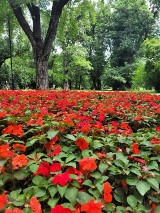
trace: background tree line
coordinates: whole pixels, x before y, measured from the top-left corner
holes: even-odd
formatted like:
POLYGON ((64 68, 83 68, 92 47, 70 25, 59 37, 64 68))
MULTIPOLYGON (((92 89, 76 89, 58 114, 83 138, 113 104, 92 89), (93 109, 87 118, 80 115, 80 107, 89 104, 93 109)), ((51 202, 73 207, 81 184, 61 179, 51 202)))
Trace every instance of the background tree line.
POLYGON ((149 89, 153 88, 157 91, 160 91, 160 64, 159 60, 160 50, 160 43, 159 32, 160 34, 159 12, 160 4, 158 0, 105 0, 98 1, 88 0, 51 0, 5 0, 0 3, 0 85, 0 89, 5 88, 7 80, 11 88, 13 82, 16 89, 23 89, 30 88, 45 89, 52 88, 54 84, 58 88, 63 88, 66 84, 71 89, 93 89, 98 90, 110 88, 116 90, 122 90, 143 87, 149 89))

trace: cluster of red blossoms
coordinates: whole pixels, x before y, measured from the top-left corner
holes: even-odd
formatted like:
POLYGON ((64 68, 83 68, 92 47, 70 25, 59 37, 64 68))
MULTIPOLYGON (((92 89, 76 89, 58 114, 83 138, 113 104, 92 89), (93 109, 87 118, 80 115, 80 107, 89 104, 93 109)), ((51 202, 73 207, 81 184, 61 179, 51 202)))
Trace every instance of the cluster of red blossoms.
MULTIPOLYGON (((137 180, 148 177, 155 176, 148 170, 152 167, 147 166, 148 159, 143 158, 144 151, 141 150, 142 145, 140 140, 136 140, 132 135, 140 130, 149 126, 153 127, 155 135, 148 136, 150 150, 154 150, 154 158, 160 151, 160 127, 158 122, 160 114, 160 96, 147 94, 111 92, 106 93, 101 92, 49 91, 0 91, 0 114, 1 124, 0 129, 1 133, 0 140, 0 180, 3 179, 5 174, 12 176, 15 183, 15 192, 20 185, 22 188, 21 180, 25 187, 34 186, 33 178, 41 178, 48 182, 49 186, 58 194, 60 200, 53 199, 53 205, 47 200, 52 199, 50 194, 43 197, 38 197, 35 192, 29 195, 21 206, 15 206, 10 194, 13 189, 7 188, 9 186, 4 183, 4 187, 0 192, 0 208, 6 213, 23 213, 25 207, 29 212, 38 213, 42 213, 46 206, 53 213, 101 213, 105 207, 116 200, 115 195, 116 188, 121 188, 125 193, 129 192, 129 185, 125 179, 127 174, 122 167, 119 172, 119 176, 123 176, 122 180, 114 180, 114 169, 112 171, 112 178, 107 170, 112 167, 116 170, 116 162, 118 166, 127 162, 136 164, 141 170, 137 180), (77 200, 73 203, 72 208, 66 206, 64 202, 68 201, 64 191, 70 187, 75 191, 88 196, 86 202, 77 200), (74 162, 67 160, 68 155, 64 152, 70 145, 76 153, 72 153, 74 162), (120 142, 116 139, 120 139, 125 138, 131 141, 129 145, 119 146, 120 142), (106 139, 113 135, 113 146, 110 147, 106 139), (98 189, 99 197, 94 194, 94 182, 98 189), (123 156, 124 153, 124 159, 119 163, 118 156, 123 156), (27 177, 22 173, 26 170, 29 174, 27 177), (67 143, 67 140, 72 141, 72 143, 67 143), (98 184, 95 182, 99 180, 98 184)), ((147 204, 150 202, 151 209, 150 213, 154 213, 157 204, 150 199, 147 204)), ((155 183, 153 188, 157 188, 157 182, 155 183)), ((158 165, 156 162, 153 167, 158 165)))

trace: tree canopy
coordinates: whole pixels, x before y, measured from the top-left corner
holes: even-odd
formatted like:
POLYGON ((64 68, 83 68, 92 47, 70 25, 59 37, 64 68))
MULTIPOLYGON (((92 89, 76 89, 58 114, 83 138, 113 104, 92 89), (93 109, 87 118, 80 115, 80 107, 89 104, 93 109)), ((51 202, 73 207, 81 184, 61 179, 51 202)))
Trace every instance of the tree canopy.
POLYGON ((1 10, 0 15, 0 52, 1 88, 4 88, 6 79, 11 86, 10 58, 12 57, 12 68, 15 75, 15 88, 25 88, 48 89, 54 86, 63 88, 67 83, 71 89, 78 89, 82 88, 99 90, 111 87, 113 89, 131 89, 134 70, 137 70, 137 58, 146 57, 142 43, 147 39, 153 38, 157 39, 159 35, 159 9, 160 5, 159 1, 153 0, 125 0, 107 1, 77 0, 14 0, 6 0, 0 2, 0 6, 1 10), (12 47, 12 52, 9 51, 12 47))

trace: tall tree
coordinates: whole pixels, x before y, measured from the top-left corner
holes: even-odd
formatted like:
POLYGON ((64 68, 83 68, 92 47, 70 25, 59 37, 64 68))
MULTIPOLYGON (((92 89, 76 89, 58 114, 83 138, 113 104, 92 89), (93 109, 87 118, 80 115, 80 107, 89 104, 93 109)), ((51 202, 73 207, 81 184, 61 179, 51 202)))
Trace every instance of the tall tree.
POLYGON ((149 9, 147 3, 147 1, 143 0, 117 0, 112 9, 113 13, 112 14, 112 20, 110 26, 111 49, 111 67, 116 69, 119 68, 124 72, 120 75, 126 79, 125 86, 130 87, 132 70, 125 69, 126 66, 133 63, 135 55, 139 49, 142 43, 147 37, 151 31, 153 22, 154 22, 153 15, 149 9))
POLYGON ((108 4, 105 4, 103 0, 95 4, 96 20, 91 22, 91 30, 87 33, 89 34, 91 38, 90 41, 92 42, 87 42, 86 44, 88 48, 89 54, 89 60, 91 61, 93 68, 90 72, 90 75, 92 83, 92 87, 96 90, 101 90, 102 88, 101 82, 101 78, 104 72, 105 67, 107 62, 107 54, 109 50, 108 48, 109 48, 108 26, 110 22, 110 9, 108 4))
POLYGON ((60 47, 62 51, 63 61, 63 65, 64 85, 69 84, 70 88, 73 87, 73 83, 75 80, 75 78, 72 79, 68 76, 74 75, 73 72, 73 66, 75 70, 75 75, 80 76, 78 77, 82 80, 77 79, 80 83, 87 73, 88 67, 90 70, 89 62, 87 62, 87 57, 86 59, 84 58, 88 55, 84 47, 82 47, 84 42, 88 42, 87 41, 89 37, 86 33, 87 31, 90 27, 90 22, 89 17, 93 15, 94 11, 92 10, 95 8, 91 8, 92 2, 91 4, 91 0, 84 0, 80 2, 75 6, 75 4, 71 2, 63 11, 62 15, 60 19, 60 23, 58 28, 57 39, 57 43, 59 47, 60 47), (77 59, 82 62, 77 64, 77 59), (84 73, 84 70, 86 66, 86 73, 84 73))
MULTIPOLYGON (((35 1, 27 1, 8 0, 11 8, 12 8, 13 12, 16 17, 19 24, 25 33, 29 40, 32 46, 33 54, 35 62, 36 72, 36 89, 40 89, 44 90, 49 88, 48 73, 48 62, 51 51, 52 44, 55 39, 56 34, 60 16, 61 16, 62 10, 65 5, 70 1, 68 0, 52 0, 52 8, 50 14, 50 19, 47 32, 45 37, 44 38, 42 37, 41 18, 41 4, 39 4, 35 1), (25 17, 26 10, 26 6, 30 13, 32 21, 32 29, 29 24, 30 20, 27 20, 27 17, 25 17), (22 2, 26 2, 23 5, 22 2), (21 4, 18 3, 20 2, 21 4)), ((44 1, 37 1, 40 3, 44 3, 44 1)))

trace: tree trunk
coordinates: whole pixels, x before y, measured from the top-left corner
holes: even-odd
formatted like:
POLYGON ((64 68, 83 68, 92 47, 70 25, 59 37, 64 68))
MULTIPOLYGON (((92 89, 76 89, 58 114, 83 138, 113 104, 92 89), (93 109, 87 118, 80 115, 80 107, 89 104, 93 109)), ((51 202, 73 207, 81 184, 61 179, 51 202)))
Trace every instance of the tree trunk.
POLYGON ((41 90, 45 90, 49 89, 48 71, 48 59, 46 58, 40 57, 38 58, 37 56, 36 61, 36 89, 41 90))
POLYGON ((98 77, 97 80, 97 89, 99 90, 103 89, 101 87, 101 81, 98 77))

